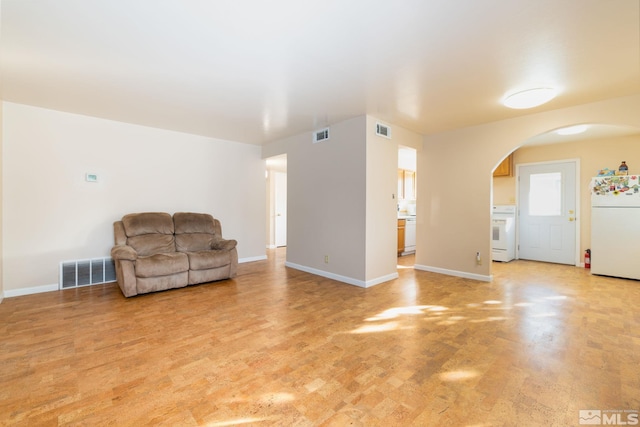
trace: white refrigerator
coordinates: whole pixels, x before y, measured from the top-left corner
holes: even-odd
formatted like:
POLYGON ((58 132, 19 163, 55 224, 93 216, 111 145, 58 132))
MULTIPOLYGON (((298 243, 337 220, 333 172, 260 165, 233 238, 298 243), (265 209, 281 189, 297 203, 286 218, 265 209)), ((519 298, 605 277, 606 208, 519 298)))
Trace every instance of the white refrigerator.
POLYGON ((640 184, 638 175, 606 176, 592 178, 591 183, 591 270, 592 274, 634 279, 640 280, 640 184))

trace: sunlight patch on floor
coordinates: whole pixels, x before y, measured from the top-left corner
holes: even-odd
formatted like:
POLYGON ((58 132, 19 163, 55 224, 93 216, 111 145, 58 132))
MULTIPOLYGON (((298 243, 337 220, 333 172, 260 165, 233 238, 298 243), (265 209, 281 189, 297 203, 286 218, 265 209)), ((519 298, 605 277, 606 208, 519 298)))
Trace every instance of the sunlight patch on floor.
POLYGON ((531 302, 522 302, 514 304, 514 306, 519 307, 528 307, 533 305, 533 303, 531 302))
POLYGON ((397 307, 386 310, 378 314, 373 317, 365 319, 367 321, 377 321, 397 318, 402 315, 419 315, 424 314, 425 311, 440 312, 448 310, 448 308, 441 306, 422 305, 420 306, 415 306, 397 307))
POLYGON ((387 322, 379 324, 371 325, 364 325, 356 329, 351 331, 351 333, 358 334, 371 333, 380 332, 384 332, 396 330, 399 328, 399 324, 396 322, 387 322))
POLYGON ((296 399, 293 394, 282 392, 277 392, 275 393, 268 393, 261 396, 259 400, 266 403, 276 403, 278 404, 283 403, 287 403, 296 399))
POLYGON ((535 318, 556 317, 556 313, 554 312, 543 312, 541 313, 536 313, 531 315, 530 317, 535 318))
POLYGON ((469 321, 472 323, 482 323, 500 321, 504 321, 509 319, 508 317, 500 316, 491 316, 484 318, 480 319, 476 319, 469 321))
POLYGON ((215 427, 232 426, 245 424, 249 424, 261 422, 267 420, 267 418, 240 418, 238 419, 228 420, 210 423, 206 424, 210 427, 215 427))
POLYGON ((375 324, 365 324, 349 332, 357 334, 375 333, 413 329, 419 326, 412 319, 419 317, 421 322, 432 322, 439 326, 452 326, 461 322, 466 322, 478 324, 484 323, 509 321, 511 317, 511 310, 517 307, 526 309, 528 318, 557 317, 557 313, 550 309, 553 301, 562 301, 568 298, 563 295, 552 295, 547 297, 535 298, 513 304, 497 299, 489 299, 476 303, 468 303, 459 308, 439 305, 413 305, 389 308, 371 317, 365 319, 365 322, 375 322, 375 324), (487 316, 488 312, 504 315, 495 315, 487 316))
POLYGON ((471 379, 476 377, 480 374, 475 370, 467 369, 465 370, 458 370, 445 372, 439 375, 442 381, 452 382, 457 381, 463 381, 471 379))

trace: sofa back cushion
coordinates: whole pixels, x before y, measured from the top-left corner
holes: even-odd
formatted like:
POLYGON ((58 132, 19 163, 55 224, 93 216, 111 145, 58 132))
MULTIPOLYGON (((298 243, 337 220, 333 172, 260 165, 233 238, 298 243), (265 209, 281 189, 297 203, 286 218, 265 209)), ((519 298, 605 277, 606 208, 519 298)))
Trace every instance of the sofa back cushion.
POLYGON ((175 252, 174 224, 171 216, 167 213, 137 213, 125 215, 122 220, 125 233, 127 237, 127 244, 135 249, 139 256, 147 256, 155 254, 175 252))
POLYGON ((208 250, 212 248, 213 242, 221 238, 221 229, 219 221, 215 219, 209 214, 191 213, 175 213, 173 217, 175 227, 176 243, 176 249, 180 252, 194 252, 208 250))

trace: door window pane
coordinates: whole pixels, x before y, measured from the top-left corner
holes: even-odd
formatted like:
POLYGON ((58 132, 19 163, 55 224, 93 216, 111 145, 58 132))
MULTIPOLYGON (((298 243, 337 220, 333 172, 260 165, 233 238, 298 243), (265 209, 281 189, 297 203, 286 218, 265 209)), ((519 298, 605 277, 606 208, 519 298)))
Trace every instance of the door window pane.
POLYGON ((529 206, 529 215, 534 216, 557 216, 561 215, 562 209, 562 174, 558 171, 553 173, 531 174, 530 179, 529 206))

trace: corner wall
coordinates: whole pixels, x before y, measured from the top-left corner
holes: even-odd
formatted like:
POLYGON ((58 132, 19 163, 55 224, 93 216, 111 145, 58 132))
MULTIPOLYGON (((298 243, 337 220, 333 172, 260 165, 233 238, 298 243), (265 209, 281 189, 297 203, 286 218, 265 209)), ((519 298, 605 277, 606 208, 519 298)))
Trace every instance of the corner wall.
POLYGON ((287 154, 287 198, 288 202, 287 221, 287 262, 288 266, 361 286, 365 279, 365 243, 366 173, 365 117, 363 116, 330 126, 330 139, 316 143, 312 143, 312 133, 308 132, 275 143, 274 147, 278 147, 287 154))
POLYGON ((363 116, 331 125, 329 140, 314 144, 310 132, 271 143, 263 147, 263 158, 287 154, 288 202, 288 223, 287 266, 362 287, 368 287, 397 278, 397 188, 398 144, 420 148, 422 143, 421 135, 392 125, 392 140, 375 135, 376 118, 369 116, 363 116))
POLYGON ((3 273, 4 257, 3 248, 4 244, 3 225, 3 193, 4 189, 3 180, 4 171, 3 162, 3 134, 4 136, 3 127, 3 108, 4 104, 0 99, 0 301, 1 303, 4 297, 4 286, 3 273))
MULTIPOLYGON (((367 157, 366 172, 367 176, 366 241, 366 266, 367 282, 374 284, 397 277, 397 240, 398 194, 398 152, 399 146, 411 147, 420 150, 422 145, 422 136, 399 126, 390 125, 392 132, 391 139, 386 138, 376 135, 376 123, 380 121, 371 116, 367 116, 367 157)), ((416 218, 420 218, 419 212, 416 218)))
POLYGON ((367 115, 366 120, 366 247, 366 281, 369 286, 398 277, 397 268, 397 211, 398 197, 397 193, 398 143, 395 135, 401 132, 399 128, 391 127, 393 140, 376 135, 376 127, 377 119, 367 115))
POLYGON ((261 147, 252 145, 214 139, 5 102, 4 106, 3 173, 3 278, 5 295, 16 295, 57 288, 59 261, 109 256, 113 241, 113 222, 130 212, 161 211, 171 213, 182 211, 206 212, 221 220, 224 237, 238 239, 239 260, 265 259, 265 162, 260 157, 261 147), (85 173, 96 173, 99 179, 97 183, 85 182, 85 173))

